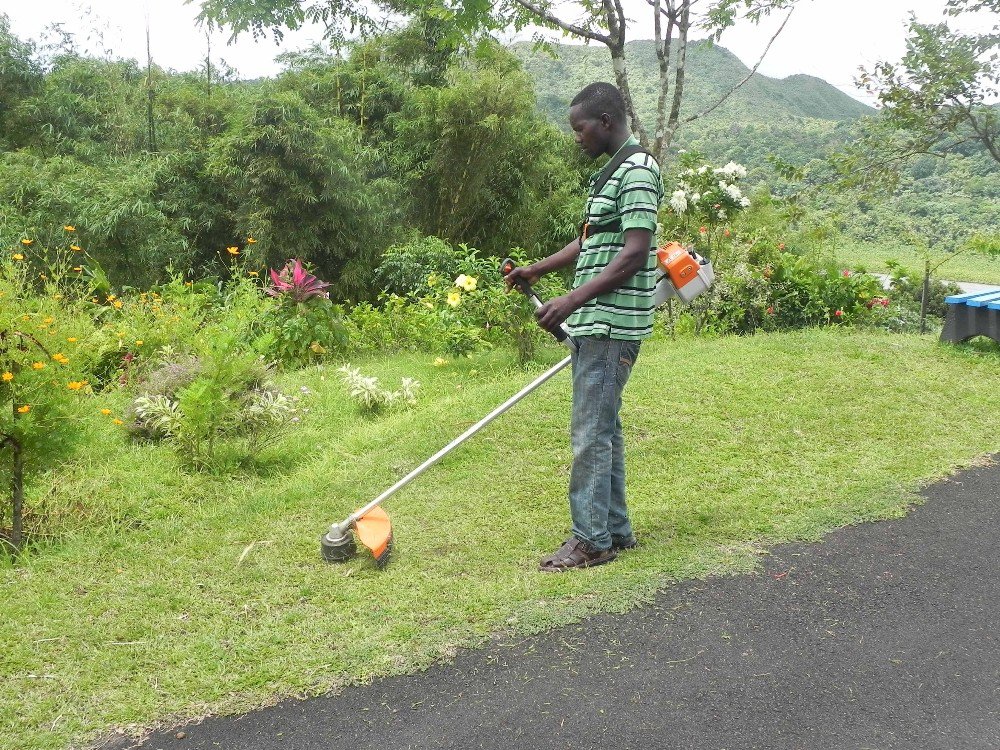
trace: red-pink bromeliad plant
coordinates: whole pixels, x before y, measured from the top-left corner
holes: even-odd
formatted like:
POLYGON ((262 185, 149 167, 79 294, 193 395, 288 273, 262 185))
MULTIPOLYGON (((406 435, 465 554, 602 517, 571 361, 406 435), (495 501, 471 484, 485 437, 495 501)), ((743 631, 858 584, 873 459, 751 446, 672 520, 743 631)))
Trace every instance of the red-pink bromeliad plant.
POLYGON ((325 290, 330 286, 329 282, 324 282, 306 271, 299 259, 288 261, 280 271, 270 270, 272 286, 265 291, 271 296, 278 298, 289 298, 296 303, 303 302, 313 298, 329 299, 329 293, 325 290))

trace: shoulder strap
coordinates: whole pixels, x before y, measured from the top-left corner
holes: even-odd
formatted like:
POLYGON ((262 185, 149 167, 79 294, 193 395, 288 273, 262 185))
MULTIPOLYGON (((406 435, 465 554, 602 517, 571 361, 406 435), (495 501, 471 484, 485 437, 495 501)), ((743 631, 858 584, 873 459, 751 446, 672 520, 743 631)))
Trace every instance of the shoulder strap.
POLYGON ((593 195, 599 195, 604 186, 617 169, 629 158, 635 154, 642 153, 652 156, 646 149, 639 145, 623 146, 610 161, 605 166, 595 182, 591 189, 593 195))

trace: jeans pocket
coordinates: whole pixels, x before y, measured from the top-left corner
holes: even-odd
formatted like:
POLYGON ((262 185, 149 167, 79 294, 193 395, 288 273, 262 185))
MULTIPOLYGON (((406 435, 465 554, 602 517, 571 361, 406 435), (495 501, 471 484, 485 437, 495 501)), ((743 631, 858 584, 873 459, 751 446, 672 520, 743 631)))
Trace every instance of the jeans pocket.
POLYGON ((621 345, 619 355, 619 361, 617 371, 617 381, 619 388, 624 388, 629 378, 633 366, 637 358, 641 341, 624 340, 621 345))

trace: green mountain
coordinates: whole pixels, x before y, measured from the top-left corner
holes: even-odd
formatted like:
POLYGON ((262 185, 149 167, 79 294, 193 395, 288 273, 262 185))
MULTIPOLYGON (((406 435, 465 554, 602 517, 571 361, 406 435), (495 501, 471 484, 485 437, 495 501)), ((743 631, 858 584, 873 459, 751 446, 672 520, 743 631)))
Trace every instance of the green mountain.
MULTIPOLYGON (((876 111, 820 79, 805 74, 776 79, 757 74, 740 87, 732 96, 710 114, 692 124, 697 131, 719 124, 791 124, 803 119, 838 122, 853 120, 876 111)), ((534 80, 539 108, 553 121, 565 127, 566 114, 571 97, 585 85, 596 80, 614 81, 609 52, 603 45, 552 45, 549 52, 526 42, 513 45, 511 49, 534 80)), ((705 40, 689 44, 682 116, 697 113, 713 105, 749 73, 749 68, 728 50, 705 40)), ((640 116, 650 127, 654 120, 659 83, 654 41, 638 40, 626 44, 626 57, 632 93, 640 116)))

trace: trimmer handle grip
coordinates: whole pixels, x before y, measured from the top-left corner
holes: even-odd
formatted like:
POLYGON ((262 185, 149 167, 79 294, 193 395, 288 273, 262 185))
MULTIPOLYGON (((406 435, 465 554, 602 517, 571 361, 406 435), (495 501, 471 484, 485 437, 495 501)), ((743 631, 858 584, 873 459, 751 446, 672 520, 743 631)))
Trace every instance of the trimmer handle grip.
MULTIPOLYGON (((536 308, 540 308, 543 304, 541 300, 528 282, 523 280, 512 283, 514 287, 530 299, 536 308)), ((569 334, 563 325, 554 331, 550 331, 555 338, 562 343, 572 344, 569 334)), ((505 277, 517 267, 516 263, 510 258, 507 258, 502 261, 500 268, 501 274, 505 277)))

